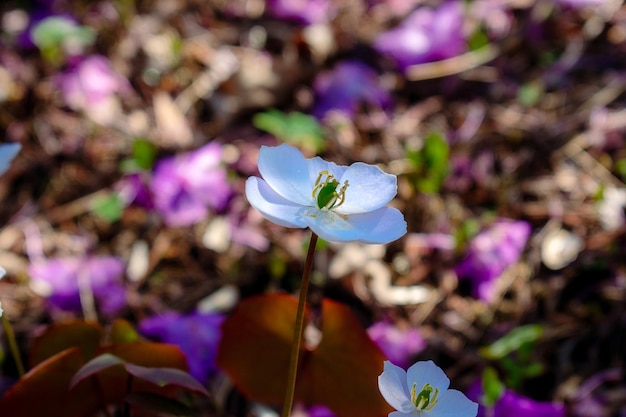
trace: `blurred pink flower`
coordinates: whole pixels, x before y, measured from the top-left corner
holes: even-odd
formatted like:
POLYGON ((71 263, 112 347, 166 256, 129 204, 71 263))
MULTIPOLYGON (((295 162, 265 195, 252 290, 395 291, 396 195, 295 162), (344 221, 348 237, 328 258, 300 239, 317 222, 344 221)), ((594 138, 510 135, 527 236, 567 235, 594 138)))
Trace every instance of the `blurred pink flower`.
POLYGON ((222 148, 218 143, 212 142, 194 151, 162 159, 155 166, 150 186, 155 208, 162 216, 166 224, 170 226, 183 226, 190 225, 207 217, 209 207, 217 211, 225 209, 232 195, 232 190, 227 181, 225 169, 222 165, 222 148))
POLYGON ((467 45, 463 30, 464 17, 463 12, 463 2, 450 1, 445 3, 436 9, 421 6, 397 27, 381 34, 374 40, 374 46, 379 52, 392 58, 396 63, 400 70, 404 71, 412 65, 436 61, 456 56, 466 51, 467 45))
POLYGON ((381 85, 375 71, 366 65, 355 61, 346 61, 338 64, 330 71, 318 75, 314 82, 314 88, 317 95, 317 99, 312 114, 319 119, 322 119, 328 110, 337 110, 343 112, 349 117, 354 117, 362 103, 377 108, 386 108, 390 103, 390 95, 381 85))
POLYGON ((127 91, 130 87, 127 79, 114 71, 111 66, 109 61, 106 57, 98 55, 78 58, 75 62, 71 63, 69 67, 65 72, 58 75, 56 80, 65 101, 70 108, 77 111, 89 111, 104 105, 117 93, 123 92, 127 91))
POLYGON ((472 283, 472 291, 474 296, 484 301, 489 302, 493 300, 495 279, 499 277, 506 268, 518 261, 530 235, 531 229, 530 225, 524 221, 515 221, 507 219, 500 219, 478 234, 470 241, 465 258, 455 267, 459 279, 469 279, 472 283))
POLYGON ((394 324, 387 321, 380 321, 371 326, 367 331, 370 337, 378 346, 392 363, 405 369, 414 362, 414 356, 423 351, 426 347, 426 343, 418 330, 414 328, 400 329, 394 324))
POLYGON ((275 17, 283 19, 293 20, 307 25, 327 22, 332 17, 331 13, 331 4, 330 0, 267 0, 267 9, 269 14, 275 17))
POLYGON ((81 306, 79 280, 86 279, 100 308, 105 314, 112 315, 116 313, 126 305, 125 289, 122 281, 125 265, 119 258, 110 256, 88 256, 86 257, 72 257, 51 259, 35 262, 28 267, 28 271, 33 287, 44 295, 51 306, 64 310, 73 311, 81 311, 81 306))

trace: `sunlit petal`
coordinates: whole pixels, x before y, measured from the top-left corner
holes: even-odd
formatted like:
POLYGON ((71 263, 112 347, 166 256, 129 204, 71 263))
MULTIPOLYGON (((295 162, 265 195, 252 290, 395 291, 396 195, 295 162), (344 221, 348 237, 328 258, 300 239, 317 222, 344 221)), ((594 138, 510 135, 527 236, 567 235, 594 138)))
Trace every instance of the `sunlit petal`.
POLYGON ((393 241, 404 235, 407 230, 407 225, 401 212, 395 208, 386 206, 372 212, 367 213, 350 215, 348 221, 352 229, 364 232, 359 236, 358 241, 365 243, 376 244, 388 243, 393 241))
POLYGON ((438 389, 442 394, 448 389, 450 382, 448 378, 445 374, 442 369, 437 366, 433 361, 420 361, 410 367, 407 371, 407 382, 412 385, 415 381, 418 390, 426 384, 430 384, 434 389, 438 389))
POLYGON ((308 165, 307 161, 299 150, 286 144, 283 144, 277 147, 272 147, 262 146, 259 153, 258 162, 259 171, 266 182, 274 191, 287 200, 303 205, 310 205, 313 200, 311 196, 314 184, 310 180, 308 165))
POLYGON ((478 410, 478 404, 468 399, 462 392, 452 389, 444 392, 439 396, 437 405, 430 414, 431 417, 476 417, 478 410))
POLYGON ((401 368, 385 360, 383 373, 378 377, 378 383, 380 391, 385 400, 394 408, 402 413, 410 413, 415 412, 415 408, 411 402, 409 390, 406 383, 406 372, 401 368))
POLYGON ((347 214, 358 213, 365 213, 382 207, 391 201, 397 193, 397 181, 396 176, 386 173, 376 166, 357 162, 348 167, 339 181, 342 185, 346 180, 350 183, 346 191, 346 196, 344 204, 337 210, 347 214))
POLYGON ((302 217, 301 214, 303 207, 283 198, 279 195, 263 180, 256 177, 250 177, 246 182, 245 192, 247 198, 251 205, 255 208, 266 218, 276 224, 286 227, 305 228, 307 224, 302 217))

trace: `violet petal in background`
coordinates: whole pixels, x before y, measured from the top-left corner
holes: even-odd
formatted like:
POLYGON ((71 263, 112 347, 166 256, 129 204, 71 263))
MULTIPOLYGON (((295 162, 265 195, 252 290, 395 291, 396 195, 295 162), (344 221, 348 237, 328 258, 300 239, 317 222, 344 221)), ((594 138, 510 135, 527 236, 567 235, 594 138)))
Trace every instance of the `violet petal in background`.
POLYGON ((392 323, 385 321, 380 321, 371 326, 367 331, 370 337, 378 346, 392 363, 403 368, 406 368, 413 363, 413 357, 422 351, 426 348, 426 343, 417 329, 413 328, 405 329, 401 329, 392 323))
POLYGON ((465 258, 456 266, 456 272, 459 278, 470 280, 472 284, 472 292, 475 297, 487 302, 492 301, 494 294, 494 282, 506 268, 518 261, 530 235, 531 229, 527 222, 504 219, 500 219, 489 227, 478 234, 470 241, 465 258))
POLYGON ((472 385, 468 392, 468 397, 473 400, 479 402, 479 409, 477 417, 487 417, 491 416, 500 417, 525 417, 529 416, 538 417, 566 417, 566 409, 564 405, 559 403, 536 401, 532 399, 518 394, 508 389, 505 390, 501 398, 495 404, 491 413, 480 401, 482 394, 482 390, 480 382, 472 385))
POLYGON ((150 186, 156 210, 162 215, 166 224, 170 226, 183 226, 190 225, 205 218, 208 214, 209 207, 219 211, 225 209, 232 194, 232 190, 227 181, 225 168, 221 165, 222 150, 220 145, 213 142, 194 151, 160 160, 155 166, 150 186))
POLYGON ((223 315, 211 313, 200 313, 196 312, 186 315, 175 312, 168 312, 161 315, 148 318, 141 321, 139 325, 139 331, 145 336, 179 346, 186 356, 189 364, 190 374, 203 383, 207 381, 208 376, 217 370, 215 360, 218 346, 221 336, 221 325, 224 319, 223 315))
POLYGON ((88 257, 59 258, 40 261, 29 265, 28 272, 35 289, 44 287, 50 290, 46 300, 53 306, 62 310, 81 312, 81 305, 79 291, 79 279, 83 277, 88 278, 94 297, 100 308, 105 314, 112 315, 122 309, 126 304, 125 288, 122 281, 125 265, 118 257, 104 256, 92 256, 88 257))
POLYGON ((465 52, 467 44, 463 31, 464 17, 462 1, 448 1, 435 10, 424 6, 419 8, 397 27, 381 34, 374 40, 374 46, 379 52, 392 58, 400 70, 404 71, 412 65, 436 61, 453 57, 465 52))
POLYGON ((331 2, 328 0, 268 0, 266 4, 268 13, 277 18, 296 21, 307 25, 327 22, 331 17, 331 2))
POLYGON ((373 69, 359 62, 353 61, 338 63, 331 71, 320 74, 314 82, 314 89, 317 95, 317 99, 312 114, 319 119, 322 119, 328 110, 339 110, 349 117, 353 117, 356 113, 360 104, 364 103, 376 108, 386 108, 390 103, 390 94, 381 87, 377 74, 373 69))

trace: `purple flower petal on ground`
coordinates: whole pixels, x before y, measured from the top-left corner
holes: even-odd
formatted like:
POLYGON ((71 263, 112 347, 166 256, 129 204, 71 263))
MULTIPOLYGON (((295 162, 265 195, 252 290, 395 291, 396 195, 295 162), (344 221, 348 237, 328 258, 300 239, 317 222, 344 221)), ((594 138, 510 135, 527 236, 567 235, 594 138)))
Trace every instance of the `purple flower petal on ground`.
POLYGON ((566 417, 566 409, 563 404, 550 402, 540 402, 518 394, 506 388, 501 398, 493 405, 491 412, 486 406, 480 404, 483 393, 480 381, 472 386, 468 391, 468 397, 473 400, 479 402, 478 417, 498 416, 511 417, 524 417, 528 416, 539 417, 566 417))
POLYGON ((413 357, 425 349, 426 343, 418 330, 414 328, 402 329, 392 323, 385 321, 380 321, 371 326, 368 330, 369 336, 379 347, 391 362, 396 365, 405 368, 412 363, 413 357))
POLYGON ((141 207, 148 209, 154 208, 150 191, 148 187, 145 173, 141 172, 135 172, 125 176, 115 184, 115 189, 125 205, 135 204, 141 207))
POLYGON ((221 325, 225 317, 219 314, 194 312, 188 315, 183 315, 176 312, 168 312, 161 315, 148 318, 141 321, 139 325, 139 330, 144 336, 157 339, 163 342, 178 345, 187 357, 190 370, 190 374, 203 383, 207 381, 210 374, 216 371, 215 359, 218 345, 221 337, 221 325))
POLYGON ((522 221, 516 221, 501 219, 477 235, 470 241, 465 258, 455 268, 458 278, 471 280, 473 295, 482 300, 488 302, 492 301, 494 294, 494 280, 499 277, 506 268, 518 261, 530 235, 531 229, 529 223, 522 221))
POLYGON ((314 88, 317 95, 317 100, 312 112, 315 117, 322 119, 328 110, 337 110, 343 112, 349 117, 353 117, 362 103, 377 108, 386 108, 390 103, 390 94, 381 87, 377 74, 373 69, 361 63, 355 61, 341 62, 330 71, 319 75, 314 82, 314 88))
POLYGON ((553 0, 557 3, 563 6, 574 8, 596 7, 600 6, 605 3, 607 3, 607 0, 553 0))
POLYGON ((328 0, 268 0, 266 5, 268 13, 273 16, 282 19, 293 20, 307 25, 327 22, 331 17, 331 2, 328 0))
POLYGON ((40 261, 30 265, 28 271, 32 283, 35 288, 47 288, 47 301, 53 306, 62 310, 75 311, 81 311, 81 304, 79 292, 79 279, 87 278, 94 296, 100 308, 105 314, 112 315, 122 309, 126 304, 126 294, 122 281, 125 265, 119 258, 108 256, 92 256, 88 257, 59 258, 40 261))
POLYGON ((421 7, 414 12, 399 26, 381 34, 374 40, 374 46, 379 52, 392 58, 396 63, 399 69, 403 71, 412 65, 436 61, 453 57, 466 51, 467 45, 463 31, 463 25, 464 19, 462 2, 446 2, 437 9, 421 7))
POLYGON ((205 218, 208 214, 208 207, 218 211, 225 209, 232 195, 232 190, 226 179, 226 172, 221 163, 222 155, 221 145, 213 142, 194 151, 160 160, 155 167, 150 185, 156 210, 162 215, 166 224, 170 226, 183 226, 190 225, 205 218))
POLYGON ((115 94, 127 91, 129 88, 128 80, 113 70, 108 59, 106 57, 98 55, 94 55, 84 58, 80 58, 71 64, 68 70, 58 75, 56 79, 57 84, 67 105, 74 110, 79 111, 86 111, 93 107, 101 105, 115 94))

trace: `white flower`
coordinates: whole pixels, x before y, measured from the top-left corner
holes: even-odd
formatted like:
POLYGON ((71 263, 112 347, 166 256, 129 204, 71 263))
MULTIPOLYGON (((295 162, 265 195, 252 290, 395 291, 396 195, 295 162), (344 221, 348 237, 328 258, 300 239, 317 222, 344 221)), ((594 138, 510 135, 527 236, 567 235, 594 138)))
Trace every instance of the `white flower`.
POLYGON ((340 166, 317 157, 306 159, 297 148, 284 144, 277 147, 261 147, 258 160, 259 170, 263 178, 251 177, 246 181, 246 195, 250 203, 267 219, 281 226, 300 228, 309 227, 315 233, 325 240, 336 242, 359 241, 365 243, 387 243, 397 239, 406 233, 406 225, 402 213, 394 208, 386 206, 397 193, 397 181, 395 176, 385 173, 376 166, 358 162, 348 166, 340 166))
POLYGON ((431 361, 421 361, 414 364, 407 371, 385 360, 383 373, 378 377, 378 383, 381 393, 386 401, 397 410, 389 414, 389 417, 411 416, 416 417, 475 417, 478 412, 478 404, 469 400, 464 394, 456 390, 448 389, 450 381, 442 370, 431 361))

